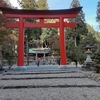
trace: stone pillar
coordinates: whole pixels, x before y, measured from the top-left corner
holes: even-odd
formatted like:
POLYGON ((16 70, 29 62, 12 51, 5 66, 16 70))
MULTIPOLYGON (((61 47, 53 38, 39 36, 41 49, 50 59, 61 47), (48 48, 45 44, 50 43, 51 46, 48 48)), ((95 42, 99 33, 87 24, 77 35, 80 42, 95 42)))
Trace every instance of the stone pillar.
POLYGON ((37 50, 36 52, 36 62, 37 60, 37 50))
POLYGON ((45 60, 45 50, 44 52, 44 62, 45 60))

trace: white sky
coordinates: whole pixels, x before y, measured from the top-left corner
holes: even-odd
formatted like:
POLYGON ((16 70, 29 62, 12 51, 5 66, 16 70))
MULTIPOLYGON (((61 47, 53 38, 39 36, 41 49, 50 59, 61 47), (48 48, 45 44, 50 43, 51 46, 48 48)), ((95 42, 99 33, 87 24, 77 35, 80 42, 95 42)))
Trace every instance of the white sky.
POLYGON ((17 2, 17 0, 10 0, 11 4, 14 6, 19 8, 19 6, 17 2))

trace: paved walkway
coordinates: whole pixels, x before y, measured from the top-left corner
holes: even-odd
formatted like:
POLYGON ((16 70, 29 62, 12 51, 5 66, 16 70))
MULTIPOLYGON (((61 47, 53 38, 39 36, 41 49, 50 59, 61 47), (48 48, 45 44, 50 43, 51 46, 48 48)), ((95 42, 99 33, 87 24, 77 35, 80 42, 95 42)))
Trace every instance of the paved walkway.
POLYGON ((17 72, 19 71, 13 71, 13 67, 11 71, 4 72, 1 74, 0 75, 0 100, 100 100, 100 87, 99 74, 96 74, 90 71, 83 71, 79 68, 72 67, 67 69, 58 69, 58 66, 40 66, 39 68, 36 66, 34 66, 34 69, 31 65, 28 70, 21 72, 23 71, 17 72), (48 69, 45 69, 46 68, 48 69))

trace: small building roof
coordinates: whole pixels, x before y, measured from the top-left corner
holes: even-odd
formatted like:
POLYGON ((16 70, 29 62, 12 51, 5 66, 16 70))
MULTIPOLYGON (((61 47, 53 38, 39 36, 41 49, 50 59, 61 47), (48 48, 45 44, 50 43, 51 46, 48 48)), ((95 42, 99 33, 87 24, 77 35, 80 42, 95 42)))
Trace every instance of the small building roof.
POLYGON ((29 51, 29 53, 34 54, 36 54, 36 52, 40 54, 44 54, 44 51, 47 55, 48 52, 49 54, 50 48, 30 48, 29 51))

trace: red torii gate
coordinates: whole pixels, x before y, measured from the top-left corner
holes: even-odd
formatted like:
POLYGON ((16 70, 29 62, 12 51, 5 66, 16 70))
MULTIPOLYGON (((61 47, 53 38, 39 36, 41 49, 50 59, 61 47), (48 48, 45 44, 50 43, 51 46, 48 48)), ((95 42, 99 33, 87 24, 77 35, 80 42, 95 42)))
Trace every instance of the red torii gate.
POLYGON ((19 32, 18 47, 18 66, 24 66, 24 28, 33 27, 39 28, 42 27, 56 27, 60 28, 60 51, 61 65, 66 65, 66 51, 65 42, 64 31, 64 27, 75 27, 77 23, 73 22, 70 23, 64 22, 64 18, 75 18, 82 8, 83 7, 72 8, 72 9, 56 10, 30 10, 14 9, 2 7, 0 7, 0 9, 3 13, 4 15, 5 13, 5 17, 10 18, 19 18, 19 22, 13 23, 6 23, 6 27, 15 28, 19 28, 19 32), (25 18, 40 19, 40 22, 38 23, 30 23, 24 22, 24 20, 25 18), (59 19, 59 22, 53 23, 44 23, 44 19, 59 19))

